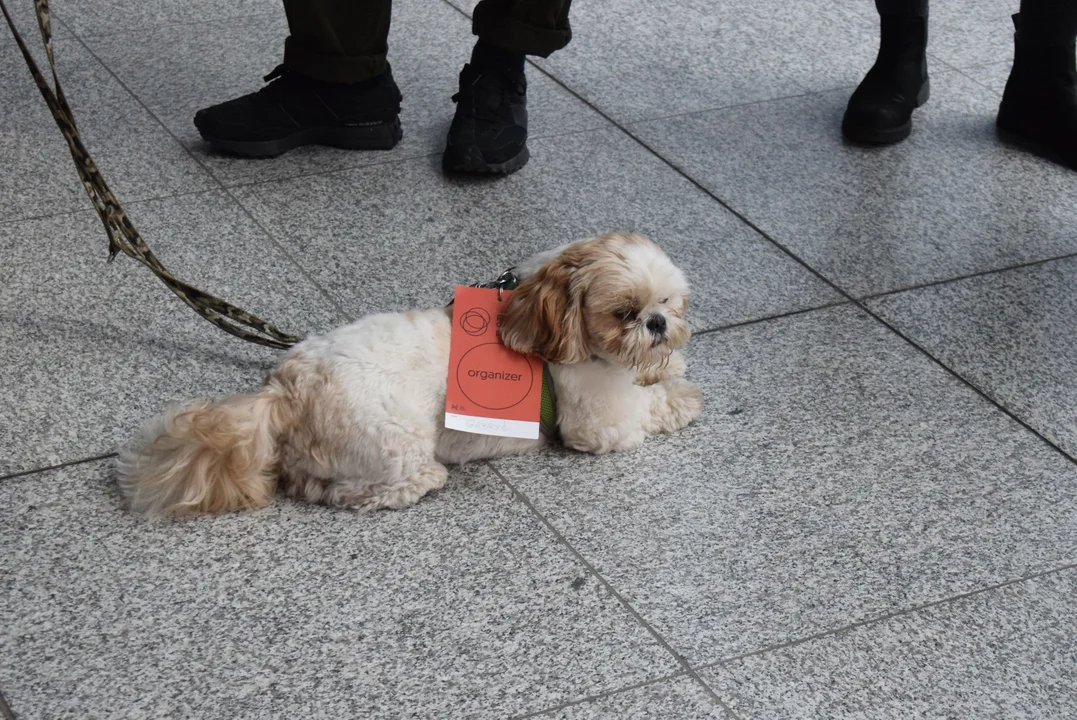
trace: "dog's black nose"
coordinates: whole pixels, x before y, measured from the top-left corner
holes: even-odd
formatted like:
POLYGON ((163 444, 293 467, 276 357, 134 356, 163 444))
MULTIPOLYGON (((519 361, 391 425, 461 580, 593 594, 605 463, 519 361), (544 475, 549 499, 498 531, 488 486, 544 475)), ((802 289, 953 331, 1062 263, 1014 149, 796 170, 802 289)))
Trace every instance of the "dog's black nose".
POLYGON ((666 318, 662 315, 653 315, 647 320, 646 327, 653 335, 661 336, 665 333, 667 325, 666 318))

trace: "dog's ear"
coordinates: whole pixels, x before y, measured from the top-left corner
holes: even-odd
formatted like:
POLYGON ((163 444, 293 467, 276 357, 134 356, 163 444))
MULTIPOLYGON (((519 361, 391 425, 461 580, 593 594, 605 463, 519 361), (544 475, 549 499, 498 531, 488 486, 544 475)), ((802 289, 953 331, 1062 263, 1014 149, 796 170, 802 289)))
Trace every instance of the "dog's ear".
POLYGON ((586 361, 590 356, 583 316, 583 284, 575 276, 581 266, 578 258, 569 250, 549 262, 521 283, 509 299, 500 330, 503 343, 511 349, 524 354, 536 355, 551 363, 564 364, 586 361))

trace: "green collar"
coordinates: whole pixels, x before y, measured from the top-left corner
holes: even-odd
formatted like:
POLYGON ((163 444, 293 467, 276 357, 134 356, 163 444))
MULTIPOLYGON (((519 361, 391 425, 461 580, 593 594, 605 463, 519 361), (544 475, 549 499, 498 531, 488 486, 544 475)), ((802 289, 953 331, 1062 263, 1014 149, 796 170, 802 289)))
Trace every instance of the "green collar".
POLYGON ((543 380, 541 396, 540 424, 541 432, 551 439, 557 437, 559 432, 556 397, 552 375, 549 368, 549 363, 543 360, 543 380))
MULTIPOLYGON (((559 433, 556 396, 552 375, 549 364, 543 358, 543 365, 540 413, 540 431, 549 438, 556 438, 559 433)), ((519 280, 514 272, 515 268, 511 268, 499 276, 494 282, 476 283, 472 287, 506 290, 514 290, 520 285, 519 280)))

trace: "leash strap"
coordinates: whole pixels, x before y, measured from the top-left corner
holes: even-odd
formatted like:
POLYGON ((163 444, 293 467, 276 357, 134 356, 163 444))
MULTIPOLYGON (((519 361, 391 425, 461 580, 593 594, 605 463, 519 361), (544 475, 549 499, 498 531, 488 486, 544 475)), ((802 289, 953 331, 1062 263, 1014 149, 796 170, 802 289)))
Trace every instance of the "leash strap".
POLYGON ((105 181, 87 150, 76 125, 74 116, 61 87, 54 60, 48 0, 33 0, 38 24, 50 67, 55 91, 47 82, 30 53, 4 2, 0 0, 0 8, 39 90, 67 143, 81 181, 103 224, 109 240, 109 263, 121 252, 145 265, 175 294, 203 318, 228 333, 252 343, 277 348, 288 348, 303 339, 281 331, 260 318, 223 300, 180 281, 163 266, 130 221, 105 181))

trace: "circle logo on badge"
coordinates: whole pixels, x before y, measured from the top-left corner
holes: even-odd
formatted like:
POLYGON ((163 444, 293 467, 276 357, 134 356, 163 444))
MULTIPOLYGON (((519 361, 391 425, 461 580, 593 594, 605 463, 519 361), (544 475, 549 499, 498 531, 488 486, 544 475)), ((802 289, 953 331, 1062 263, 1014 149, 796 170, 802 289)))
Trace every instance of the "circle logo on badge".
POLYGON ((472 308, 462 314, 459 321, 461 329, 468 335, 477 337, 485 333, 489 326, 491 321, 490 315, 485 309, 479 308, 472 308))
POLYGON ((466 352, 457 366, 457 381, 465 397, 477 406, 489 410, 506 410, 522 402, 531 391, 535 379, 533 370, 527 357, 513 351, 498 343, 486 343, 477 346, 466 352))

